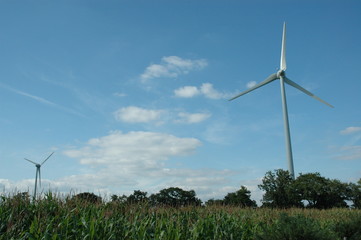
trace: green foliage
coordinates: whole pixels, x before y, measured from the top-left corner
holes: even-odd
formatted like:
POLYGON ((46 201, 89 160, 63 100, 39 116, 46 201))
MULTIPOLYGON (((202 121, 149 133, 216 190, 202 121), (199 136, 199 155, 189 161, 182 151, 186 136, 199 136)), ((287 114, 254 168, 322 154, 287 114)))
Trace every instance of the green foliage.
POLYGON ((292 178, 289 172, 281 169, 279 169, 272 172, 268 171, 265 176, 262 180, 262 184, 258 186, 261 190, 265 191, 265 193, 262 200, 263 206, 280 208, 284 208, 297 207, 302 206, 300 197, 295 191, 293 187, 294 180, 292 178))
POLYGON ((255 201, 250 199, 251 193, 245 186, 241 186, 241 188, 237 191, 232 193, 228 193, 224 198, 223 203, 225 205, 230 205, 242 207, 257 207, 257 205, 255 201))
POLYGON ((137 190, 128 197, 112 195, 110 202, 103 202, 101 198, 91 193, 84 193, 73 196, 62 197, 51 192, 45 193, 42 198, 32 201, 27 193, 19 193, 12 196, 0 196, 0 239, 154 239, 275 239, 346 239, 350 240, 361 239, 361 213, 360 206, 361 178, 357 184, 352 183, 346 184, 336 180, 327 179, 316 173, 301 175, 294 181, 287 171, 277 170, 273 172, 268 172, 259 186, 265 193, 263 200, 263 206, 269 206, 273 208, 255 208, 255 202, 250 199, 250 191, 242 186, 238 191, 227 194, 222 201, 212 199, 206 202, 206 206, 201 206, 201 200, 197 198, 194 190, 186 191, 179 188, 170 188, 164 189, 148 198, 147 193, 137 190), (301 206, 301 200, 307 200, 309 208, 292 208, 292 206, 301 206), (346 200, 352 201, 354 209, 344 209, 346 200))
POLYGON ((139 190, 134 190, 133 194, 129 195, 127 198, 127 202, 131 204, 138 203, 144 203, 148 201, 147 192, 143 192, 139 190))
POLYGON ((303 202, 306 202, 306 207, 309 208, 325 209, 334 208, 344 208, 348 207, 347 200, 352 201, 355 208, 361 208, 361 183, 355 184, 351 183, 347 184, 335 179, 330 179, 323 177, 318 173, 313 173, 301 174, 294 181, 288 171, 278 169, 273 172, 269 171, 262 180, 262 184, 258 187, 265 192, 262 201, 264 207, 288 208, 293 207, 304 207, 303 202))
POLYGON ((74 201, 78 201, 85 202, 89 203, 98 204, 102 202, 102 198, 101 197, 94 194, 95 193, 84 192, 76 195, 71 199, 74 201))
POLYGON ((356 215, 351 215, 346 219, 343 221, 336 222, 334 226, 333 227, 334 232, 337 233, 338 237, 342 238, 346 238, 348 240, 357 240, 361 239, 361 214, 354 214, 356 215))
POLYGON ((290 216, 283 213, 279 217, 273 224, 267 225, 263 224, 260 231, 256 235, 256 239, 263 240, 283 239, 302 240, 306 239, 309 240, 331 240, 335 239, 335 234, 327 228, 322 228, 318 222, 313 219, 304 217, 303 215, 290 216))
POLYGON ((205 203, 206 206, 220 206, 224 205, 223 200, 219 199, 212 199, 214 198, 207 200, 205 203))
POLYGON ((248 224, 246 221, 244 222, 239 221, 239 217, 235 215, 231 215, 224 212, 216 212, 218 213, 208 215, 202 218, 200 218, 196 221, 191 230, 191 239, 244 239, 244 234, 247 230, 244 223, 248 224))
POLYGON ((73 201, 70 197, 64 198, 50 192, 42 198, 34 202, 24 198, 5 196, 0 197, 0 240, 15 239, 147 239, 238 239, 242 240, 255 239, 341 239, 360 239, 361 210, 337 209, 322 210, 312 209, 277 209, 261 208, 257 209, 226 206, 212 206, 208 207, 194 206, 171 208, 173 207, 153 207, 149 205, 140 203, 134 204, 129 204, 125 202, 115 201, 92 204, 82 201, 73 201))
POLYGON ((353 206, 355 208, 361 209, 361 177, 360 180, 356 183, 358 184, 351 183, 348 185, 349 191, 349 201, 350 199, 353 203, 352 207, 353 206))
POLYGON ((302 174, 294 181, 293 187, 303 200, 306 200, 308 203, 307 207, 313 208, 324 209, 336 207, 347 207, 345 200, 348 200, 349 190, 348 185, 337 180, 331 180, 323 177, 318 173, 310 173, 306 174, 302 174))
POLYGON ((200 199, 196 198, 196 194, 194 190, 186 191, 180 188, 176 187, 171 187, 169 188, 160 190, 160 192, 156 194, 152 194, 150 197, 150 201, 153 206, 164 206, 179 207, 191 205, 198 206, 202 204, 202 202, 200 199))
POLYGON ((111 196, 111 201, 113 202, 122 203, 126 203, 128 198, 127 196, 123 194, 122 196, 118 196, 114 194, 114 195, 111 196))

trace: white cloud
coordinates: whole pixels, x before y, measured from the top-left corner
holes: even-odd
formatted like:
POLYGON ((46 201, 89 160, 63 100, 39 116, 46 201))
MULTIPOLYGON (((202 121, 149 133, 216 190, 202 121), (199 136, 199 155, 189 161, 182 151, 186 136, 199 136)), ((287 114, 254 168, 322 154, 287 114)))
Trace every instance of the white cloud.
POLYGON ((203 94, 208 98, 213 99, 217 99, 224 98, 225 95, 221 93, 214 89, 212 84, 210 83, 203 83, 201 87, 200 88, 201 93, 203 94))
POLYGON ((67 156, 80 159, 80 163, 85 164, 119 165, 126 169, 138 168, 142 169, 149 168, 160 168, 163 161, 168 159, 172 156, 181 156, 193 153, 197 147, 202 144, 199 140, 192 138, 178 138, 172 135, 152 132, 131 132, 124 134, 118 131, 114 131, 110 135, 99 138, 94 138, 89 140, 84 148, 76 150, 68 150, 64 152, 67 156))
POLYGON ((255 86, 257 83, 256 81, 251 81, 247 83, 246 86, 247 88, 251 88, 255 86))
POLYGON ((160 120, 157 122, 163 124, 168 121, 173 121, 173 123, 185 123, 189 124, 198 123, 207 119, 212 115, 209 113, 191 113, 174 111, 170 110, 171 111, 165 110, 153 110, 145 109, 133 106, 121 108, 114 112, 114 117, 115 115, 116 120, 125 122, 134 123, 148 123, 156 120, 160 120), (168 112, 168 119, 162 120, 160 119, 163 114, 168 112))
POLYGON ((209 83, 203 83, 200 87, 192 86, 186 86, 179 88, 175 90, 174 91, 176 97, 190 98, 201 94, 202 95, 207 98, 212 99, 222 99, 229 98, 231 94, 220 92, 213 87, 213 84, 209 83))
POLYGON ((345 135, 351 134, 361 131, 361 127, 347 127, 347 128, 341 131, 340 130, 340 134, 345 135))
POLYGON ((207 67, 207 63, 204 59, 196 60, 183 59, 179 57, 175 56, 171 56, 167 57, 163 57, 162 60, 170 66, 170 68, 179 68, 179 70, 185 71, 185 72, 192 69, 200 69, 205 67, 206 65, 207 67))
MULTIPOLYGON (((90 191, 103 196, 114 194, 124 194, 128 195, 137 189, 150 193, 155 193, 162 189, 169 187, 179 187, 186 190, 195 190, 198 197, 205 201, 211 198, 223 198, 228 192, 233 191, 241 185, 238 176, 246 174, 237 170, 203 168, 199 169, 192 169, 183 162, 183 158, 194 154, 202 144, 197 138, 183 138, 168 134, 153 132, 147 132, 137 131, 125 133, 118 131, 114 131, 105 136, 90 139, 84 144, 61 152, 66 156, 82 163, 82 169, 78 174, 68 175, 58 179, 42 179, 42 188, 38 189, 39 193, 51 190, 59 194, 79 193, 85 191, 90 191)), ((33 191, 34 179, 27 179, 19 181, 11 181, 4 179, 0 179, 0 187, 10 194, 19 191, 33 191)))
POLYGON ((58 181, 57 186, 68 185, 72 185, 74 189, 99 189, 99 192, 110 192, 110 190, 128 194, 137 188, 150 193, 154 193, 164 188, 176 186, 186 190, 196 190, 197 196, 205 200, 212 198, 223 198, 227 192, 226 189, 236 189, 238 184, 233 182, 232 177, 240 173, 237 171, 229 170, 177 168, 167 167, 168 163, 173 157, 177 157, 178 161, 183 161, 178 157, 192 155, 200 145, 201 147, 201 142, 194 138, 181 138, 167 134, 152 132, 134 132, 124 133, 117 131, 106 136, 98 138, 91 139, 82 147, 70 150, 64 151, 65 156, 77 159, 85 166, 89 166, 95 172, 76 175, 66 177, 58 181))
POLYGON ((190 98, 195 96, 199 94, 200 94, 200 92, 198 88, 194 86, 185 86, 175 90, 174 91, 176 97, 190 98))
POLYGON ((120 121, 132 123, 144 123, 153 121, 159 119, 161 115, 164 111, 162 110, 153 110, 145 109, 134 106, 131 106, 127 107, 121 108, 114 112, 114 115, 117 120, 120 121))
POLYGON ((171 71, 165 66, 157 64, 153 64, 153 65, 148 66, 145 71, 141 76, 141 79, 144 80, 155 78, 164 77, 176 77, 177 75, 177 73, 171 71))
POLYGON ((176 122, 187 123, 198 123, 204 121, 210 117, 212 115, 208 113, 191 113, 181 112, 177 114, 179 118, 176 122))
POLYGON ((77 159, 82 165, 91 167, 94 172, 76 175, 66 177, 58 181, 58 186, 66 184, 71 185, 76 189, 99 189, 103 192, 107 192, 106 189, 120 189, 130 191, 136 189, 140 189, 146 191, 156 192, 165 187, 175 186, 190 190, 193 189, 198 193, 200 197, 219 196, 224 193, 219 193, 220 186, 226 184, 231 184, 230 177, 235 175, 237 171, 225 170, 204 169, 172 168, 167 167, 167 163, 174 157, 188 156, 194 153, 197 148, 201 146, 201 142, 194 138, 181 138, 167 134, 152 132, 134 132, 124 133, 117 131, 103 137, 90 139, 83 147, 63 151, 66 156, 77 159))
POLYGON ((342 160, 354 160, 361 159, 361 146, 357 145, 353 145, 355 146, 345 146, 340 149, 340 151, 343 153, 335 158, 342 160))
MULTIPOLYGON (((46 193, 49 189, 55 194, 62 195, 75 194, 86 191, 101 195, 103 197, 108 197, 114 194, 124 194, 128 195, 137 189, 148 192, 149 195, 157 192, 162 189, 170 187, 179 187, 185 190, 195 190, 198 197, 205 201, 211 198, 218 199, 222 199, 227 193, 235 191, 242 185, 246 185, 250 190, 257 189, 258 182, 253 185, 248 184, 249 181, 235 182, 231 179, 240 172, 230 170, 198 169, 174 169, 162 168, 150 170, 144 170, 140 168, 136 171, 129 173, 118 167, 100 169, 92 173, 66 176, 60 179, 52 180, 46 179, 42 179, 42 186, 38 189, 38 193, 46 193)), ((19 192, 26 192, 33 193, 34 183, 34 179, 26 179, 18 181, 11 181, 7 179, 0 179, 0 189, 3 194, 15 194, 19 192)), ((259 196, 252 196, 252 199, 259 196)))
POLYGON ((164 77, 169 77, 174 78, 180 76, 178 75, 187 74, 193 70, 198 70, 202 69, 208 65, 207 61, 204 59, 191 60, 189 59, 183 59, 177 56, 169 56, 167 57, 163 57, 160 64, 152 64, 147 67, 145 71, 140 77, 143 82, 150 79, 164 77))

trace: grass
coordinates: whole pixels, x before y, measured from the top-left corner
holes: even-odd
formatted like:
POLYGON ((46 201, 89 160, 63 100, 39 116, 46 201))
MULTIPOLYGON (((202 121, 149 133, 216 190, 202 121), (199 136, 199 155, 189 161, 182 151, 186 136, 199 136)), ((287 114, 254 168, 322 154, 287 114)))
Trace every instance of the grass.
POLYGON ((0 239, 140 239, 273 239, 345 239, 361 239, 361 210, 338 209, 322 210, 300 209, 271 209, 265 208, 249 209, 222 206, 173 208, 161 207, 151 207, 145 204, 128 205, 115 202, 92 204, 68 198, 61 198, 51 193, 46 193, 44 198, 33 202, 24 197, 18 197, 2 196, 0 200, 0 239))

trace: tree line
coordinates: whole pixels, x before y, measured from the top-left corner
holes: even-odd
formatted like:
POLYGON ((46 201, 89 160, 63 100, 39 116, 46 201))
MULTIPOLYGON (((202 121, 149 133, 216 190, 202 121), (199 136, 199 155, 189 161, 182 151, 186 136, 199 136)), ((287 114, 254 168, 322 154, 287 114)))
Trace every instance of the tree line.
MULTIPOLYGON (((337 207, 345 208, 346 207, 361 208, 361 177, 357 183, 345 183, 335 179, 326 178, 317 173, 299 174, 301 175, 294 180, 289 172, 281 169, 272 171, 268 171, 262 179, 262 183, 257 187, 264 192, 260 207, 285 208, 297 207, 306 208, 327 209, 337 207)), ((194 190, 187 191, 177 187, 169 187, 149 196, 147 192, 136 190, 128 196, 124 195, 120 196, 116 195, 111 195, 111 201, 126 204, 132 204, 145 203, 154 206, 161 206, 180 207, 192 205, 200 207, 203 203, 196 195, 194 190)), ((257 207, 256 201, 251 199, 251 193, 245 186, 241 186, 239 190, 229 193, 222 199, 210 199, 204 203, 206 206, 215 205, 225 205, 243 207, 257 207)), ((102 198, 90 193, 80 193, 74 197, 88 201, 92 200, 99 202, 102 198)))
POLYGON ((297 207, 302 207, 322 209, 327 209, 337 207, 346 207, 361 208, 361 177, 357 183, 345 183, 335 179, 326 178, 317 173, 300 174, 300 176, 293 180, 289 172, 281 169, 279 169, 272 172, 271 171, 267 172, 258 188, 266 192, 264 193, 261 206, 282 208, 297 207))

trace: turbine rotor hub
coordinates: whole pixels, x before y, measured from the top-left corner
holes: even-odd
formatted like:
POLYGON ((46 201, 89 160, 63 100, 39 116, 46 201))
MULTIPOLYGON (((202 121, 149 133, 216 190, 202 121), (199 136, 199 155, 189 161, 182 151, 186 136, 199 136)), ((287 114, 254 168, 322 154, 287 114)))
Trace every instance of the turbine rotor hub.
POLYGON ((284 77, 285 77, 285 71, 283 70, 279 70, 277 73, 277 78, 284 77))

